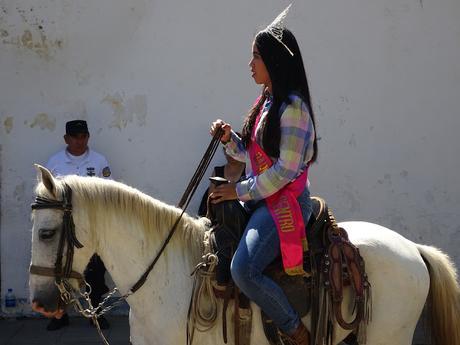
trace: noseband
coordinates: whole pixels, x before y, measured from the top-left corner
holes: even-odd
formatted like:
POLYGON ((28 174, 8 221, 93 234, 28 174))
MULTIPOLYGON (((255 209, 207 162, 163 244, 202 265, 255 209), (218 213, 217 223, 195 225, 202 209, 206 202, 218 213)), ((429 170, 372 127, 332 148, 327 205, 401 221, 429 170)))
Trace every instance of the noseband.
POLYGON ((55 209, 63 211, 63 217, 61 233, 59 241, 58 250, 54 268, 43 267, 34 265, 31 265, 29 270, 31 274, 53 277, 55 277, 56 286, 62 285, 62 281, 69 278, 73 278, 79 281, 80 286, 84 286, 84 277, 79 273, 72 270, 74 252, 74 248, 82 248, 83 246, 76 237, 75 232, 75 227, 72 215, 72 189, 66 184, 64 184, 63 200, 61 201, 50 199, 44 197, 38 196, 35 198, 35 202, 31 205, 32 210, 41 209, 55 209), (66 249, 64 266, 63 264, 64 250, 66 249))

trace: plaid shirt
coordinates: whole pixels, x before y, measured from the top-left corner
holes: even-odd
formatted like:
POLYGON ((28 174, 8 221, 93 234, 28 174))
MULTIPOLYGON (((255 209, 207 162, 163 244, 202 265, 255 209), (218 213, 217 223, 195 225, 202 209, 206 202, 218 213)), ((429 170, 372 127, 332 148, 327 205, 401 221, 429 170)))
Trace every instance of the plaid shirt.
MULTIPOLYGON (((244 201, 254 200, 256 201, 264 199, 280 190, 304 171, 314 154, 313 144, 315 136, 313 123, 310 116, 306 105, 301 98, 295 95, 290 95, 291 105, 283 104, 280 108, 280 128, 281 132, 280 145, 280 155, 278 159, 272 158, 273 164, 271 167, 259 175, 255 175, 248 153, 245 149, 241 139, 236 133, 232 131, 231 140, 225 145, 227 154, 238 160, 246 163, 246 179, 236 184, 236 190, 239 200, 244 201)), ((261 125, 271 106, 271 100, 267 99, 264 104, 260 121, 256 129, 256 141, 262 148, 262 134, 261 125)))

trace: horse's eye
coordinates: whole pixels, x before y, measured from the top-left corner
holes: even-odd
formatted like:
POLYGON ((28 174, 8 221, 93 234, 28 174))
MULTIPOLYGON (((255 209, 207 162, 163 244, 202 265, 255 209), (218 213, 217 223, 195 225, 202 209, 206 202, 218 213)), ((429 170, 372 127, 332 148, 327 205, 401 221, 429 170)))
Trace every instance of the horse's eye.
POLYGON ((52 239, 56 233, 56 229, 40 229, 39 232, 39 236, 40 240, 44 241, 48 241, 52 239))

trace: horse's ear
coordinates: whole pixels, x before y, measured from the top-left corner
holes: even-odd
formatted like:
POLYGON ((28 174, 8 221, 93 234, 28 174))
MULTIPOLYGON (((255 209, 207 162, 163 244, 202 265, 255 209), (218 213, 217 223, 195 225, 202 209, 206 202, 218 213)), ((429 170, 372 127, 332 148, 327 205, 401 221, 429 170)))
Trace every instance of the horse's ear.
POLYGON ((54 178, 51 173, 48 169, 38 164, 34 164, 34 165, 37 170, 37 177, 45 186, 52 195, 56 196, 56 188, 54 178))

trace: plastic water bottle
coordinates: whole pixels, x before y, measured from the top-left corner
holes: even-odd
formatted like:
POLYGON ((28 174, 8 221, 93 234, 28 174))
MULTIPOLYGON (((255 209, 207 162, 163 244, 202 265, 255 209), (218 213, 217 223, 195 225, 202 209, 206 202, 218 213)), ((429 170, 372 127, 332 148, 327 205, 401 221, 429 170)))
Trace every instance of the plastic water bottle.
POLYGON ((7 292, 5 296, 5 312, 8 314, 15 314, 17 305, 17 302, 16 297, 13 292, 12 288, 8 288, 7 292))

